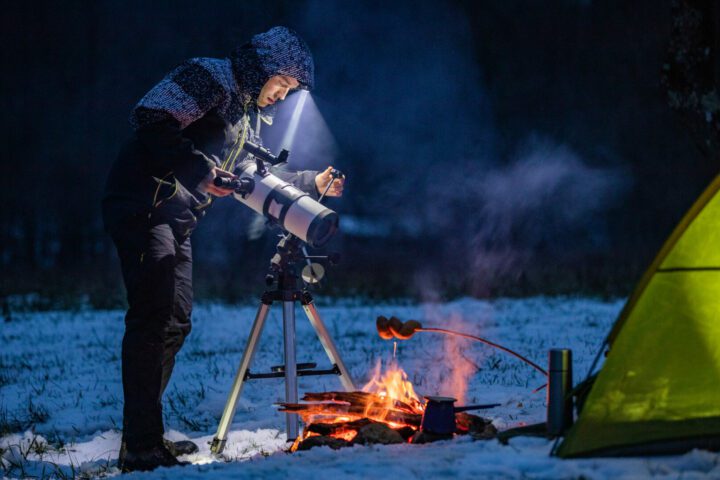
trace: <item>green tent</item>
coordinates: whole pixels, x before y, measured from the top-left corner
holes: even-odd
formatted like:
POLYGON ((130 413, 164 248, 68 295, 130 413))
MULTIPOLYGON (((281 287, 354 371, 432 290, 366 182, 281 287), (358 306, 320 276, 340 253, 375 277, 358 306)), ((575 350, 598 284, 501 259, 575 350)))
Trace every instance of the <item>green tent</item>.
POLYGON ((687 213, 665 244, 627 302, 607 338, 608 353, 605 363, 589 389, 576 423, 567 433, 556 454, 562 457, 644 455, 685 452, 693 448, 720 449, 720 211, 720 175, 711 184, 687 213))

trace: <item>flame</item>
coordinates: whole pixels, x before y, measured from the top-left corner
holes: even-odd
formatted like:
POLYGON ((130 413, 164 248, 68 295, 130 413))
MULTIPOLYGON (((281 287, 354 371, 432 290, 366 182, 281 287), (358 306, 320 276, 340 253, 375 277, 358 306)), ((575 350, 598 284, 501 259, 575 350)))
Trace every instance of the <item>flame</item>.
MULTIPOLYGON (((384 399, 383 407, 391 408, 399 402, 410 407, 416 413, 422 413, 424 409, 424 405, 414 390, 412 383, 408 380, 406 372, 396 363, 392 362, 384 373, 381 373, 382 362, 378 361, 374 370, 373 376, 368 383, 363 386, 362 391, 376 394, 384 399)), ((370 403, 366 409, 366 416, 369 413, 374 403, 370 403)))

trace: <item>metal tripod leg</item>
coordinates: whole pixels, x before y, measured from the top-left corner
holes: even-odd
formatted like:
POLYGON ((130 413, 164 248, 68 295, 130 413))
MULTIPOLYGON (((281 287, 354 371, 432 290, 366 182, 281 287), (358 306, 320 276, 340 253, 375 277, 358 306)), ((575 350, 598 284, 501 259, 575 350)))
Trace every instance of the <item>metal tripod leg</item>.
POLYGON ((239 400, 246 374, 255 353, 259 339, 269 312, 270 304, 261 303, 257 313, 236 375, 219 424, 217 432, 211 444, 211 452, 217 454, 221 453, 224 448, 228 429, 235 414, 238 400, 239 400))
MULTIPOLYGON (((284 343, 284 358, 285 362, 284 366, 285 380, 285 401, 288 403, 298 403, 298 390, 297 373, 296 354, 294 301, 283 301, 283 321, 284 343)), ((298 414, 286 413, 286 429, 288 441, 294 441, 298 435, 298 414)))
POLYGON ((331 362, 338 367, 340 374, 340 379, 346 391, 351 392, 356 390, 352 379, 340 356, 336 347, 318 313, 317 310, 312 302, 306 303, 303 302, 303 308, 311 324, 315 330, 331 362))

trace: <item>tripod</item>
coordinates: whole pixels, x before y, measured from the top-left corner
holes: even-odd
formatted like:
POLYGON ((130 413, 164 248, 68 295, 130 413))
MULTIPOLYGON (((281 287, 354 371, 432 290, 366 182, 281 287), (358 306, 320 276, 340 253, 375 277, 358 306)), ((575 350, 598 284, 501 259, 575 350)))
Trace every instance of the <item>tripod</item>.
MULTIPOLYGON (((297 262, 308 259, 304 252, 302 241, 297 237, 287 233, 277 245, 277 252, 271 260, 270 272, 266 278, 266 282, 269 287, 275 284, 276 288, 266 291, 261 297, 261 303, 257 313, 236 375, 215 436, 211 444, 211 451, 219 455, 225 447, 228 429, 234 416, 245 380, 285 377, 285 402, 298 403, 297 376, 326 375, 339 375, 344 388, 348 391, 355 390, 354 383, 314 305, 312 295, 305 289, 298 288, 297 262), (249 369, 268 314, 273 302, 282 302, 284 342, 284 365, 272 367, 270 373, 251 373, 249 369), (323 347, 334 367, 327 370, 315 370, 316 363, 296 364, 295 318, 295 302, 300 302, 323 347)), ((288 442, 298 437, 298 416, 293 413, 286 413, 286 425, 288 442)))

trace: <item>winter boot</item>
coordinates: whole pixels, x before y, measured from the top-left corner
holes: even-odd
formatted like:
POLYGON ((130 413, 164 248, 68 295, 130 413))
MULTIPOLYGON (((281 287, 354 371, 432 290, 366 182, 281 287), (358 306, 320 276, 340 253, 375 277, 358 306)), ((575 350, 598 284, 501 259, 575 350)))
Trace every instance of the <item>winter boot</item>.
POLYGON ((161 466, 166 467, 181 466, 188 465, 190 462, 179 462, 164 445, 159 445, 146 450, 132 451, 134 450, 125 450, 123 455, 119 460, 119 466, 123 474, 135 471, 149 471, 161 466))
POLYGON ((188 440, 172 441, 167 439, 163 439, 164 446, 168 449, 173 456, 177 457, 183 455, 187 455, 197 453, 199 450, 198 446, 193 442, 188 440))

